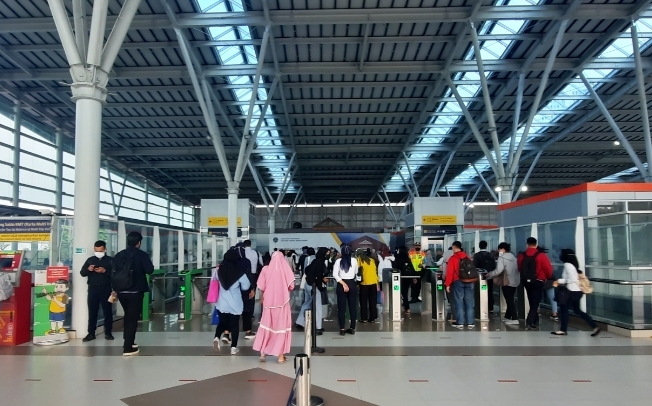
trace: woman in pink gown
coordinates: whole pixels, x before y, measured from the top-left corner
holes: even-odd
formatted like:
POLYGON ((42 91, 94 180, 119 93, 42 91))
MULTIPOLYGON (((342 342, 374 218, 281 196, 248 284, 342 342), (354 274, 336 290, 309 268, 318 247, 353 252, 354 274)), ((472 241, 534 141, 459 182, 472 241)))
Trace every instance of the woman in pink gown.
POLYGON ((253 349, 261 353, 260 360, 264 363, 266 355, 278 356, 278 363, 284 363, 288 361, 284 354, 290 353, 291 341, 291 331, 292 321, 290 303, 290 292, 295 288, 295 277, 282 252, 274 252, 269 265, 263 268, 257 282, 257 287, 263 292, 261 296, 261 304, 263 308, 261 320, 254 344, 253 349))

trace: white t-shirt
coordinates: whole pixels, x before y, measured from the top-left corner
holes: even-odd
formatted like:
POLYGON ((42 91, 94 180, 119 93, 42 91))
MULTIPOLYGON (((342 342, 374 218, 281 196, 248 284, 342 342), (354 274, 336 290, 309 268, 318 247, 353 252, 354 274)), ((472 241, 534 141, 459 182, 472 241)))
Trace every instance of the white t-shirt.
POLYGON ((342 270, 340 266, 341 258, 337 259, 334 264, 333 271, 333 277, 338 283, 342 280, 351 280, 355 279, 358 270, 358 266, 356 258, 352 257, 351 260, 351 264, 348 270, 342 270))
POLYGON ((579 284, 579 275, 575 266, 569 263, 564 263, 564 266, 562 276, 558 281, 559 284, 564 285, 568 290, 573 291, 581 291, 579 284))

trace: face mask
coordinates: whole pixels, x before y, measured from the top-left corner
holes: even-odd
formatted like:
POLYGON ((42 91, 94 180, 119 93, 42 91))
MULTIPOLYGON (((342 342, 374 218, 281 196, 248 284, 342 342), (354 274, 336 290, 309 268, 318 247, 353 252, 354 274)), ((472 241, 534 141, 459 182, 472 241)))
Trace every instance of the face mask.
POLYGON ((416 251, 420 251, 421 248, 417 247, 415 249, 416 251))
POLYGON ((105 252, 95 252, 94 254, 96 257, 100 259, 104 257, 105 256, 105 252))
POLYGON ((499 256, 503 256, 504 254, 504 252, 500 251, 499 254, 499 256))

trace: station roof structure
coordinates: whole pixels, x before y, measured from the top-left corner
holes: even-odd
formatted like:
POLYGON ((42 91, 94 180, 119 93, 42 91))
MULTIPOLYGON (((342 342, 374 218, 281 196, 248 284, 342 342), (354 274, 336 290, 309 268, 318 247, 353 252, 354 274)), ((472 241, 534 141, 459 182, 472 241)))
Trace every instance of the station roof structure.
MULTIPOLYGON (((481 172, 493 188, 491 168, 463 112, 464 106, 488 145, 493 145, 471 30, 476 29, 502 157, 508 158, 510 141, 517 145, 529 116, 534 117, 517 170, 520 184, 536 158, 527 182, 527 196, 596 180, 624 181, 641 178, 626 150, 579 76, 583 73, 637 154, 646 162, 643 129, 630 28, 636 19, 644 78, 652 74, 652 17, 649 0, 269 0, 143 0, 110 75, 108 101, 104 109, 102 153, 114 165, 127 168, 191 202, 198 203, 200 198, 226 198, 226 184, 174 30, 181 31, 211 88, 215 114, 229 162, 235 168, 258 69, 261 74, 250 125, 253 132, 266 102, 270 98, 250 161, 258 179, 247 169, 240 188, 242 197, 261 203, 261 188, 280 194, 285 179, 289 185, 285 200, 290 202, 301 187, 306 203, 367 202, 385 194, 394 203, 407 197, 409 185, 414 185, 422 197, 431 193, 463 195, 478 191, 481 201, 490 197, 477 172, 481 172), (538 106, 532 110, 560 26, 564 32, 538 106), (461 107, 446 78, 450 78, 465 105, 461 107), (516 128, 514 120, 518 104, 522 103, 516 128), (266 26, 269 42, 263 51, 266 26)), ((26 115, 45 126, 61 126, 69 138, 74 136, 75 112, 69 85, 71 74, 46 0, 0 0, 0 103, 9 106, 18 98, 24 102, 26 115)), ((122 0, 109 0, 107 30, 120 12, 122 0)), ((92 0, 66 2, 72 17, 72 2, 83 3, 90 17, 92 0)), ((652 92, 646 79, 647 101, 652 92)))

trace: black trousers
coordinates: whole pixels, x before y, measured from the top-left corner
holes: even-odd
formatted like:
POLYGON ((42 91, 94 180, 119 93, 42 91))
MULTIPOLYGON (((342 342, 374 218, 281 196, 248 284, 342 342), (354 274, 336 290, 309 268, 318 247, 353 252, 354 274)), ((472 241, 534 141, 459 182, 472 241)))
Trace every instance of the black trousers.
POLYGON ((360 300, 361 320, 365 320, 370 322, 376 320, 378 316, 377 313, 377 284, 371 285, 360 285, 360 300))
POLYGON ((218 311, 219 317, 219 323, 216 328, 215 336, 216 338, 220 337, 225 331, 229 331, 232 340, 231 347, 233 348, 237 347, 239 335, 239 327, 240 315, 236 315, 228 313, 222 313, 218 311))
POLYGON ((88 335, 94 335, 97 327, 98 312, 101 305, 104 318, 104 322, 105 334, 112 334, 113 316, 113 310, 112 303, 108 302, 108 300, 112 292, 111 286, 88 286, 88 292, 87 301, 89 313, 88 326, 88 335))
POLYGON ((132 351, 135 340, 139 319, 142 311, 144 294, 143 292, 139 292, 135 293, 118 293, 118 298, 125 312, 124 319, 124 343, 123 347, 125 351, 132 351))
POLYGON ((494 302, 494 283, 493 279, 488 279, 487 281, 488 297, 488 308, 489 312, 493 312, 495 303, 494 302))
POLYGON ((349 291, 345 293, 341 283, 337 284, 336 292, 337 296, 338 320, 341 331, 345 328, 345 316, 347 305, 349 310, 351 329, 355 329, 357 316, 357 306, 358 290, 356 282, 353 280, 341 280, 349 287, 349 291))
POLYGON ((401 290, 401 294, 403 306, 406 311, 410 310, 410 306, 409 291, 414 281, 410 278, 401 278, 401 284, 400 282, 401 290))
POLYGON ((569 310, 572 308, 575 314, 582 318, 592 329, 596 329, 597 325, 593 319, 586 313, 580 309, 580 301, 583 295, 582 291, 571 291, 568 301, 565 305, 559 304, 559 315, 561 324, 560 329, 562 331, 567 332, 567 329, 569 317, 569 310))
POLYGON ((411 300, 414 302, 418 301, 422 286, 422 280, 421 273, 418 273, 416 279, 416 284, 412 279, 411 292, 411 300))
POLYGON ((248 332, 252 330, 253 324, 254 313, 252 312, 243 312, 242 315, 242 321, 243 331, 248 332))
POLYGON ((526 320, 526 325, 534 326, 538 324, 539 320, 538 309, 543 296, 544 281, 535 280, 537 281, 524 282, 524 287, 527 294, 529 306, 529 311, 526 320))
POLYGON ((518 315, 516 306, 515 301, 515 295, 518 287, 502 286, 502 291, 505 298, 507 308, 505 314, 505 319, 510 320, 518 320, 518 315))

